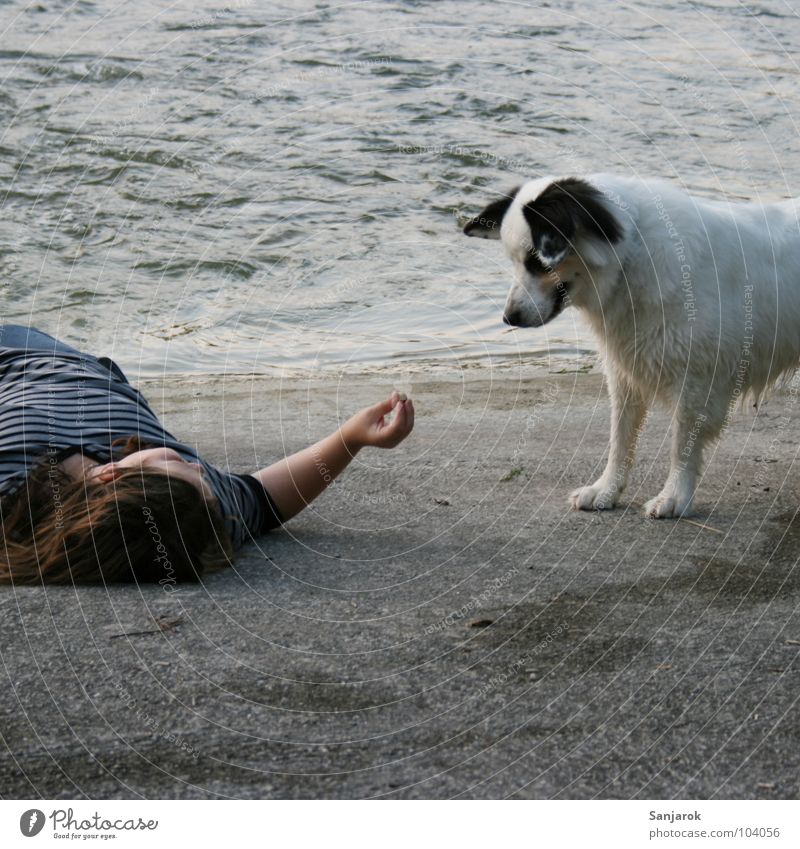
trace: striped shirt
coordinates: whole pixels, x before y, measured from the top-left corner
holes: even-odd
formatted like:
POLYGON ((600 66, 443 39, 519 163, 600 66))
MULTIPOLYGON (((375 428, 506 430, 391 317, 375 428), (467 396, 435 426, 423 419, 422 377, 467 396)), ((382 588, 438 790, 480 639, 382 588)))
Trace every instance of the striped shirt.
POLYGON ((131 385, 119 367, 111 360, 82 353, 42 333, 11 325, 0 326, 0 496, 10 495, 22 485, 33 467, 47 457, 56 463, 70 454, 79 452, 102 463, 118 458, 118 449, 110 444, 119 437, 138 436, 146 445, 174 449, 185 461, 202 463, 206 480, 215 494, 234 547, 238 548, 249 539, 281 524, 281 517, 271 498, 258 480, 251 475, 228 473, 206 462, 190 447, 176 440, 162 425, 140 392, 131 385), (20 331, 30 334, 20 342, 20 331))

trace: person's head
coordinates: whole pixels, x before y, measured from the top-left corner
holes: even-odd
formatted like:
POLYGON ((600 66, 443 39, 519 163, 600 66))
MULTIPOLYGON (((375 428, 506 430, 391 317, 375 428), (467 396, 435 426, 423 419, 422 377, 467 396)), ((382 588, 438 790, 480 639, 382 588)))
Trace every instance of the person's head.
POLYGON ((4 548, 0 553, 0 581, 8 583, 83 583, 125 581, 156 582, 169 589, 182 580, 196 580, 206 571, 228 564, 232 549, 218 506, 198 464, 186 463, 177 453, 163 448, 146 448, 135 438, 130 438, 120 450, 121 459, 108 463, 86 462, 80 474, 68 473, 46 459, 34 469, 17 492, 0 501, 4 548))
POLYGON ((164 447, 142 448, 139 442, 129 440, 127 444, 132 450, 128 452, 123 451, 124 456, 119 460, 101 464, 89 463, 85 466, 84 477, 88 483, 110 484, 126 475, 131 470, 138 470, 142 473, 156 472, 165 476, 172 480, 180 480, 185 481, 197 489, 207 501, 213 502, 215 498, 213 491, 205 478, 205 471, 201 463, 187 461, 175 450, 164 447))

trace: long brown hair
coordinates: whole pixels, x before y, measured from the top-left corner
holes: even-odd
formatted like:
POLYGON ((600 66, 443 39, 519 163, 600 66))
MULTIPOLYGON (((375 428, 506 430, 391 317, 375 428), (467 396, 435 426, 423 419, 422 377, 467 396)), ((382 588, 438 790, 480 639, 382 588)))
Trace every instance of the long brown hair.
MULTIPOLYGON (((13 495, 0 499, 0 521, 2 525, 2 548, 0 552, 0 583, 28 584, 51 583, 90 583, 123 581, 156 582, 169 589, 182 580, 196 580, 207 570, 228 565, 233 547, 218 509, 190 482, 139 468, 123 469, 114 480, 104 485, 70 477, 47 457, 33 469, 22 486, 13 495)), ((146 447, 137 437, 115 441, 123 444, 117 456, 123 456, 146 447)))

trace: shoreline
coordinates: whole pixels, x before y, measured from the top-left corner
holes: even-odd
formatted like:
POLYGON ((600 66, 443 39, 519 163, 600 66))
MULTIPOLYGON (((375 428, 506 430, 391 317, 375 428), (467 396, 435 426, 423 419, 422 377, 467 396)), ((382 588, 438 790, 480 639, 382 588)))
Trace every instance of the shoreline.
MULTIPOLYGON (((446 376, 475 375, 479 377, 496 371, 504 376, 517 370, 525 376, 536 377, 550 374, 577 373, 590 373, 601 368, 599 355, 591 350, 572 355, 532 354, 525 358, 498 357, 493 360, 485 357, 463 358, 459 360, 435 359, 425 360, 406 359, 395 362, 343 364, 335 363, 315 368, 276 366, 257 371, 239 370, 213 371, 179 371, 164 373, 142 372, 135 382, 156 382, 162 380, 196 380, 226 378, 239 379, 297 380, 324 379, 345 376, 357 378, 379 377, 389 374, 402 374, 446 376)), ((120 361, 120 364, 133 383, 133 370, 128 371, 120 361)))

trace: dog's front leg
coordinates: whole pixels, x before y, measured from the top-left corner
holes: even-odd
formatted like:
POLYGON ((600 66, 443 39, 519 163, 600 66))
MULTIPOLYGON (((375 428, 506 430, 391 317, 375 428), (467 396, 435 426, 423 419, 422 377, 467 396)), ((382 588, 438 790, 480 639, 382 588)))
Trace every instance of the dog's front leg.
POLYGON ((662 490, 657 496, 646 502, 644 510, 646 516, 654 518, 677 518, 690 512, 701 467, 704 443, 718 432, 717 416, 712 416, 712 408, 710 404, 703 412, 691 413, 683 406, 678 407, 673 424, 670 458, 670 471, 666 482, 662 490))
POLYGON ((618 373, 610 370, 608 374, 608 385, 611 398, 611 426, 608 463, 601 477, 591 485, 580 488, 571 493, 570 501, 574 509, 588 510, 595 509, 613 509, 627 483, 628 477, 633 461, 639 434, 646 411, 646 404, 640 392, 618 373))

